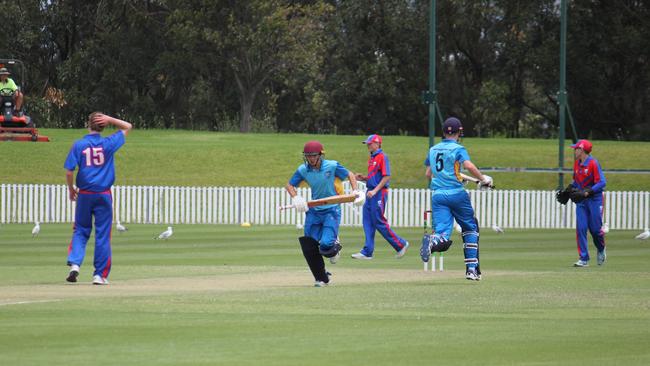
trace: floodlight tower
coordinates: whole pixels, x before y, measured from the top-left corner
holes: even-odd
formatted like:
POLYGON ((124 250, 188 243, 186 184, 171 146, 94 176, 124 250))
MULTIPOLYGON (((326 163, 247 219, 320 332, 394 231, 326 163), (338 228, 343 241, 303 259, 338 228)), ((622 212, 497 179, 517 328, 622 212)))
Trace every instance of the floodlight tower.
POLYGON ((429 147, 434 146, 436 120, 442 125, 443 121, 442 116, 437 99, 436 80, 436 0, 431 0, 430 5, 429 39, 429 89, 423 92, 422 96, 424 104, 428 104, 428 119, 429 141, 429 147))
POLYGON ((558 181, 558 190, 564 187, 564 146, 565 138, 566 118, 568 115, 571 125, 575 143, 577 139, 577 133, 568 102, 566 86, 566 48, 567 26, 567 0, 561 0, 560 5, 561 28, 560 37, 560 84, 558 93, 559 133, 558 181))

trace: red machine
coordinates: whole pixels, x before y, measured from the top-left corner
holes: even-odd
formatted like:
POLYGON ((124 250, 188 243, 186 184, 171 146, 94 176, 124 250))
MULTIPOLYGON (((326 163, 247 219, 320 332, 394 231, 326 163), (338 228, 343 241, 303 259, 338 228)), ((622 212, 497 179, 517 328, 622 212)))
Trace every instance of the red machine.
MULTIPOLYGON (((20 110, 16 110, 15 105, 15 91, 9 88, 0 88, 0 141, 15 141, 50 142, 49 138, 46 136, 39 135, 34 123, 30 117, 24 114, 24 107, 20 110)), ((25 69, 22 61, 11 59, 0 59, 0 69, 5 68, 12 75, 18 75, 18 85, 24 85, 25 75, 25 69)))

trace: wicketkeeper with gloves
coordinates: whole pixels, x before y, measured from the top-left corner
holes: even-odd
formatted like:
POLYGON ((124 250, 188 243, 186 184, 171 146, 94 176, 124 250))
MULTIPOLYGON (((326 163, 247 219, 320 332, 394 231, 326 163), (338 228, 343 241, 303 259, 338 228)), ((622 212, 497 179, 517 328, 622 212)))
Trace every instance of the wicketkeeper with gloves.
POLYGON ((379 231, 380 233, 396 251, 396 258, 402 258, 408 249, 409 243, 394 232, 385 216, 385 209, 388 198, 388 194, 389 182, 391 177, 389 160, 381 148, 382 140, 381 136, 373 134, 366 138, 362 143, 366 145, 370 155, 368 162, 368 172, 366 176, 360 174, 356 174, 357 180, 365 181, 367 186, 366 201, 363 207, 363 225, 365 236, 365 243, 363 249, 358 253, 352 254, 352 258, 359 259, 372 259, 375 245, 375 232, 379 231))
POLYGON ((359 190, 354 174, 347 169, 337 161, 324 159, 324 147, 319 141, 309 141, 304 145, 303 154, 304 163, 299 166, 285 187, 292 199, 292 203, 298 212, 305 212, 304 235, 299 240, 305 258, 315 279, 315 287, 321 287, 329 284, 329 274, 325 269, 323 257, 329 258, 331 264, 335 264, 340 256, 341 245, 338 241, 338 234, 341 216, 340 204, 330 204, 309 208, 305 198, 297 194, 296 188, 304 181, 311 187, 311 200, 321 199, 343 193, 336 187, 341 185, 341 181, 348 179, 356 197, 353 204, 360 207, 365 201, 365 192, 359 190))
POLYGON ((607 183, 599 162, 590 155, 592 148, 592 143, 587 140, 580 140, 571 146, 575 151, 575 156, 573 180, 572 184, 557 193, 557 201, 565 205, 570 198, 576 205, 576 237, 579 259, 573 266, 580 267, 587 267, 590 259, 587 240, 587 229, 590 232, 597 250, 597 261, 598 265, 604 264, 606 257, 605 235, 602 229, 603 192, 607 183))

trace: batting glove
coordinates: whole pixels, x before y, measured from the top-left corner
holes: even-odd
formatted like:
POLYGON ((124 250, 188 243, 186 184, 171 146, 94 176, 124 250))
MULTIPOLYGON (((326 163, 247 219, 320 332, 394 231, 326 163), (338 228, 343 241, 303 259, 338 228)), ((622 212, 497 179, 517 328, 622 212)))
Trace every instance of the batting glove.
POLYGON ((366 197, 365 192, 361 190, 356 190, 352 193, 354 193, 356 197, 353 203, 354 206, 361 206, 365 203, 366 197))
POLYGON ((310 209, 309 208, 306 201, 302 196, 297 195, 293 197, 292 198, 292 203, 298 212, 306 212, 310 209))
POLYGON ((487 175, 483 175, 483 179, 482 181, 478 183, 479 189, 487 189, 492 187, 493 185, 493 178, 487 175))

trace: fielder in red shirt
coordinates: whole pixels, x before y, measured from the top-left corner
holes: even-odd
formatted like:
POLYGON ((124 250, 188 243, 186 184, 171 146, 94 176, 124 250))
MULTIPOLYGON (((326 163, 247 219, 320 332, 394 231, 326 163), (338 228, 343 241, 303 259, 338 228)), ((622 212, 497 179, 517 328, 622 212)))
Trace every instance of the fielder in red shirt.
POLYGON ((597 250, 597 265, 603 265, 606 259, 605 235, 602 228, 603 192, 606 185, 606 180, 598 160, 591 156, 592 143, 587 140, 580 140, 570 147, 575 149, 575 158, 573 180, 572 185, 574 189, 571 198, 576 203, 576 237, 579 259, 573 266, 580 267, 587 267, 590 259, 587 242, 587 229, 590 233, 597 250))
POLYGON ((382 236, 386 239, 396 252, 396 258, 400 258, 404 256, 409 245, 408 241, 398 235, 393 231, 384 214, 388 197, 388 192, 390 177, 390 165, 388 157, 381 148, 382 138, 377 133, 369 136, 362 144, 366 144, 370 155, 368 162, 368 172, 366 176, 359 174, 356 175, 357 180, 365 181, 367 186, 367 198, 363 207, 363 225, 365 236, 365 244, 363 249, 358 253, 352 254, 352 258, 357 259, 372 259, 374 251, 375 241, 375 232, 379 231, 382 236))

